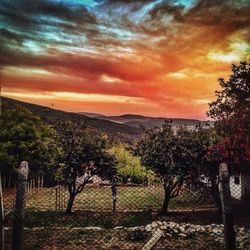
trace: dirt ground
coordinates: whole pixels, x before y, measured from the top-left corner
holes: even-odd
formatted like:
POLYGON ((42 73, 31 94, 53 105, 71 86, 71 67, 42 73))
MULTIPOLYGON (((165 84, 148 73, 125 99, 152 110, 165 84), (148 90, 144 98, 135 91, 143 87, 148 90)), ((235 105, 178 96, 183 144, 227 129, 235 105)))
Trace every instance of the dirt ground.
MULTIPOLYGON (((133 232, 126 230, 103 230, 99 231, 73 230, 70 229, 62 231, 58 231, 54 229, 53 231, 43 231, 39 230, 30 232, 25 236, 24 249, 30 250, 37 249, 48 250, 71 249, 94 250, 139 250, 146 244, 151 237, 151 233, 143 232, 133 232)), ((209 250, 207 249, 216 250, 223 249, 223 245, 214 244, 214 239, 208 235, 184 239, 177 237, 163 237, 152 250, 183 249, 194 249, 209 250)), ((6 245, 6 249, 10 249, 10 245, 6 245)))

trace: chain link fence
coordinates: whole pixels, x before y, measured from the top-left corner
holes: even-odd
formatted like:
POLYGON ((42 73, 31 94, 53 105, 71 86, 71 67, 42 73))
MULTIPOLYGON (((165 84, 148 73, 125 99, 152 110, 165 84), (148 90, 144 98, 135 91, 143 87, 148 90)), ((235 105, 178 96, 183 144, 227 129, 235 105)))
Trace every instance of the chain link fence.
MULTIPOLYGON (((112 190, 112 183, 94 182, 90 183, 76 196, 73 207, 74 212, 69 216, 65 213, 69 196, 67 188, 60 185, 45 187, 46 180, 40 178, 29 180, 26 185, 23 243, 25 249, 159 249, 225 249, 222 218, 213 200, 208 183, 200 188, 185 185, 179 196, 170 200, 168 214, 161 214, 161 208, 164 197, 164 190, 161 183, 146 185, 117 183, 115 198, 112 190)), ((249 192, 250 174, 246 174, 230 178, 230 183, 237 249, 250 249, 250 205, 249 192)), ((3 176, 2 182, 3 186, 4 222, 4 249, 11 249, 12 243, 12 235, 16 190, 15 185, 8 185, 3 176)))

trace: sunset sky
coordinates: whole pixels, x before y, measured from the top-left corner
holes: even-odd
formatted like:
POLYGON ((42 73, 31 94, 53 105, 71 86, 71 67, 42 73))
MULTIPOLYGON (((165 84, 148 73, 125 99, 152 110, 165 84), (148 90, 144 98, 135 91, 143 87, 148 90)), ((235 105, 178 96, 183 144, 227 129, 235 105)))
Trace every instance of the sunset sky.
POLYGON ((208 108, 208 103, 214 99, 214 91, 219 88, 217 78, 230 75, 230 65, 234 63, 238 64, 240 60, 250 60, 250 0, 244 0, 137 0, 11 0, 0 0, 0 65, 3 96, 48 106, 54 103, 54 108, 75 112, 84 111, 114 115, 128 113, 156 116, 206 119, 205 113, 208 108))

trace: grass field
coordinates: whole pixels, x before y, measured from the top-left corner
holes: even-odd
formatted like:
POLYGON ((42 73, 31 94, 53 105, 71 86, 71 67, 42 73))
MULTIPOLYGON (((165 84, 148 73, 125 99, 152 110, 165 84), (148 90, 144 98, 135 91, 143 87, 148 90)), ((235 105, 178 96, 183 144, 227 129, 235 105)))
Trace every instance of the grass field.
MULTIPOLYGON (((160 209, 161 207, 164 195, 163 190, 160 186, 144 187, 146 186, 119 186, 117 189, 117 194, 116 211, 123 211, 125 210, 130 211, 139 210, 160 209)), ((26 208, 31 209, 44 211, 45 210, 55 210, 57 205, 60 203, 60 207, 62 210, 66 207, 68 196, 68 191, 61 187, 56 190, 56 188, 36 188, 26 194, 26 208)), ((74 210, 84 210, 107 211, 112 211, 112 200, 110 187, 93 187, 89 186, 84 188, 83 192, 77 195, 74 204, 74 210)), ((192 209, 200 206, 195 195, 185 191, 183 194, 176 198, 171 200, 169 207, 171 209, 192 209)), ((4 190, 3 197, 4 195, 4 206, 8 209, 12 210, 14 202, 14 189, 4 190)))
MULTIPOLYGON (((132 240, 131 233, 129 228, 144 226, 151 223, 155 218, 152 217, 151 209, 160 209, 163 199, 163 191, 161 187, 128 186, 119 186, 117 192, 117 213, 112 213, 112 204, 111 191, 110 187, 94 187, 88 186, 77 197, 74 204, 75 213, 69 216, 64 213, 67 200, 67 192, 64 188, 60 187, 60 199, 64 205, 61 211, 55 211, 56 203, 56 193, 59 194, 59 188, 50 188, 34 189, 26 194, 26 204, 24 226, 24 239, 25 249, 116 249, 141 249, 150 238, 151 234, 144 232, 142 238, 137 241, 132 240), (100 230, 86 229, 86 227, 100 227, 100 230), (116 231, 115 227, 122 228, 116 231)), ((186 191, 182 195, 170 201, 170 210, 176 211, 168 213, 166 217, 159 215, 156 219, 172 221, 179 223, 205 224, 220 223, 216 209, 210 209, 207 211, 203 209, 193 211, 191 210, 202 206, 197 202, 199 197, 192 193, 186 191)), ((223 249, 223 245, 215 245, 213 237, 209 235, 196 236, 198 237, 184 239, 172 237, 166 237, 162 238, 154 249, 156 250, 167 249, 187 249, 191 247, 193 249, 223 249)), ((5 243, 6 249, 10 249, 11 243, 11 234, 13 213, 10 212, 6 217, 5 226, 5 243)), ((5 189, 3 193, 4 199, 4 207, 11 212, 13 208, 15 193, 14 189, 5 189)), ((241 221, 237 216, 236 220, 238 225, 244 226, 249 225, 248 217, 241 215, 241 221), (245 224, 241 224, 242 220, 245 224)))

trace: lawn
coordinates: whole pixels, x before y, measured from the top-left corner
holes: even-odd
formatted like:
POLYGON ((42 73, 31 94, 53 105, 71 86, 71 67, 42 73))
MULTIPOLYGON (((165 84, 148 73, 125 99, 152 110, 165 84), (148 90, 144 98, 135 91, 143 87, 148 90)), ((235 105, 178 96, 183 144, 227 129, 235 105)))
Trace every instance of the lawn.
MULTIPOLYGON (((163 190, 160 186, 153 186, 149 187, 141 186, 118 186, 117 191, 116 211, 122 211, 147 210, 152 209, 159 210, 161 207, 164 195, 163 190)), ((67 190, 61 187, 56 190, 56 188, 36 188, 26 194, 26 208, 42 211, 46 211, 48 210, 52 211, 56 209, 56 203, 59 209, 64 210, 67 204, 68 194, 67 190)), ((112 204, 111 190, 109 186, 99 187, 88 186, 84 188, 83 192, 77 195, 74 204, 74 210, 84 210, 107 211, 112 211, 112 204)), ((171 200, 169 207, 172 210, 193 209, 201 206, 198 201, 197 195, 185 192, 181 195, 171 200)), ((4 195, 4 207, 12 210, 14 202, 14 189, 10 190, 5 190, 4 195)), ((202 204, 206 206, 207 204, 202 204)))

